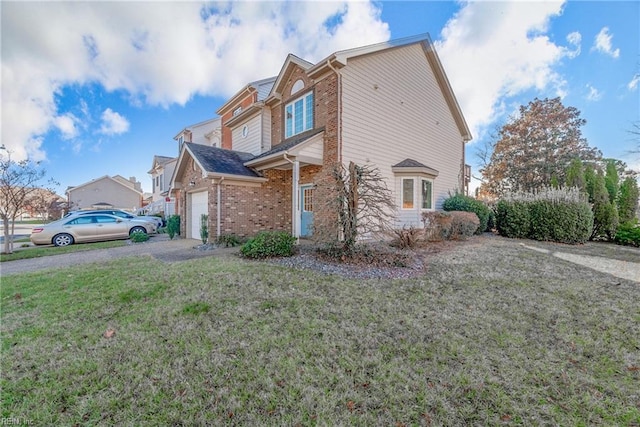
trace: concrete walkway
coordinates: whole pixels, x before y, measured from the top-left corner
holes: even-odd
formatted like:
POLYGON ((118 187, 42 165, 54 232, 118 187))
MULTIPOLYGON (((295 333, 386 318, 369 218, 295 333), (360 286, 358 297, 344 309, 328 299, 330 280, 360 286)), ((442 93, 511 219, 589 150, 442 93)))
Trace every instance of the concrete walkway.
POLYGON ((197 258, 238 252, 238 248, 220 248, 209 250, 198 250, 201 240, 175 238, 171 241, 165 233, 152 236, 149 242, 133 244, 121 247, 94 250, 19 260, 0 263, 0 277, 5 277, 10 275, 49 269, 59 268, 90 263, 99 263, 129 256, 150 256, 166 262, 177 262, 197 258))
POLYGON ((640 283, 640 262, 625 261, 604 257, 574 254, 566 252, 557 251, 553 251, 528 245, 521 243, 521 245, 528 249, 543 253, 548 254, 567 261, 620 278, 638 282, 640 283))

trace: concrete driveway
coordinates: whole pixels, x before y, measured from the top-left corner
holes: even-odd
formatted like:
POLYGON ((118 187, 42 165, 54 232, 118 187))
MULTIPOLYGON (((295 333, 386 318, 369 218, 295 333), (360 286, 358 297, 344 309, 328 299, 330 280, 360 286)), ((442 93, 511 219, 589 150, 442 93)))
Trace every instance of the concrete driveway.
POLYGON ((94 250, 5 262, 0 263, 0 276, 4 277, 9 275, 71 266, 92 263, 99 263, 130 256, 150 256, 165 262, 177 262, 197 258, 238 252, 238 248, 220 248, 203 250, 199 248, 201 244, 200 240, 176 238, 170 240, 166 234, 159 234, 151 237, 148 242, 131 244, 121 247, 94 250))

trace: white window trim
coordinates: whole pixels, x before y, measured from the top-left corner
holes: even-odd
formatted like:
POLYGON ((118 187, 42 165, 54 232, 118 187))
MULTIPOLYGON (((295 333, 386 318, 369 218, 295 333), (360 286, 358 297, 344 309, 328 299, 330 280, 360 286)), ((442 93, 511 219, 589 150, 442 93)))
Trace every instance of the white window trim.
POLYGON ((434 211, 435 209, 434 190, 434 180, 429 178, 422 177, 418 177, 418 179, 420 183, 419 190, 419 194, 420 204, 419 206, 421 211, 434 211), (431 186, 431 208, 423 208, 422 185, 422 181, 425 181, 430 182, 431 186))
MULTIPOLYGON (((284 108, 284 130, 285 138, 289 138, 304 132, 311 129, 313 129, 314 123, 313 124, 314 119, 315 111, 312 112, 312 122, 309 129, 307 129, 307 125, 306 121, 307 117, 307 104, 306 99, 309 95, 313 96, 313 91, 310 91, 302 95, 287 103, 284 108), (295 132, 295 109, 294 104, 303 99, 303 108, 302 112, 303 122, 302 130, 299 132, 295 132), (292 105, 292 118, 291 116, 292 124, 292 130, 290 135, 287 134, 287 108, 292 105)), ((315 106, 312 107, 315 109, 315 106)))
POLYGON ((400 209, 406 211, 416 210, 416 192, 415 177, 402 177, 400 183, 400 209), (413 201, 412 199, 413 207, 404 207, 404 181, 413 181, 413 201))

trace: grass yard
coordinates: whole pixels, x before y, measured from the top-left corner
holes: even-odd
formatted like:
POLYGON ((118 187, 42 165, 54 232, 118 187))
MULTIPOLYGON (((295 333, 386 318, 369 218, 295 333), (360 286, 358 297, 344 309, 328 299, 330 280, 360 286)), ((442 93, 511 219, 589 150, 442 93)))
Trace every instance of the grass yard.
POLYGON ((22 259, 39 258, 39 257, 86 251, 91 250, 125 246, 127 245, 127 240, 113 240, 115 241, 110 241, 91 243, 86 243, 74 244, 69 246, 57 247, 51 245, 47 246, 33 246, 25 248, 20 248, 20 241, 14 242, 14 252, 9 254, 5 253, 0 253, 0 262, 12 261, 22 259))
POLYGON ((2 416, 38 425, 460 425, 640 425, 640 284, 614 278, 523 247, 512 241, 499 240, 483 245, 466 244, 453 251, 436 254, 427 260, 428 270, 422 278, 399 280, 352 280, 228 257, 202 259, 168 264, 146 257, 121 259, 107 264, 12 276, 2 279, 2 416))

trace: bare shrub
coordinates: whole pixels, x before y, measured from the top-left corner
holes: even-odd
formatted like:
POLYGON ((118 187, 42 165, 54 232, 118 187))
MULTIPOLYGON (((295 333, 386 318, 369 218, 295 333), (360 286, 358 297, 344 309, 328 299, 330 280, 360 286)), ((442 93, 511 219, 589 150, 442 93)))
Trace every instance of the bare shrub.
POLYGON ((429 241, 456 240, 463 240, 473 235, 478 228, 480 221, 475 213, 471 212, 457 211, 441 212, 443 211, 429 211, 422 214, 425 227, 425 238, 429 241))
POLYGON ((391 242, 392 246, 395 246, 402 249, 409 249, 413 248, 419 244, 419 242, 423 240, 425 232, 424 228, 419 228, 411 226, 405 226, 398 229, 393 229, 392 232, 393 241, 391 242))
POLYGON ((395 209, 392 194, 378 168, 368 165, 359 166, 351 161, 347 170, 341 165, 335 166, 331 172, 331 176, 319 185, 318 200, 323 209, 332 214, 320 216, 318 223, 314 230, 314 237, 317 241, 326 242, 333 246, 341 246, 346 254, 353 252, 359 237, 366 236, 372 237, 383 234, 388 231, 395 209))

